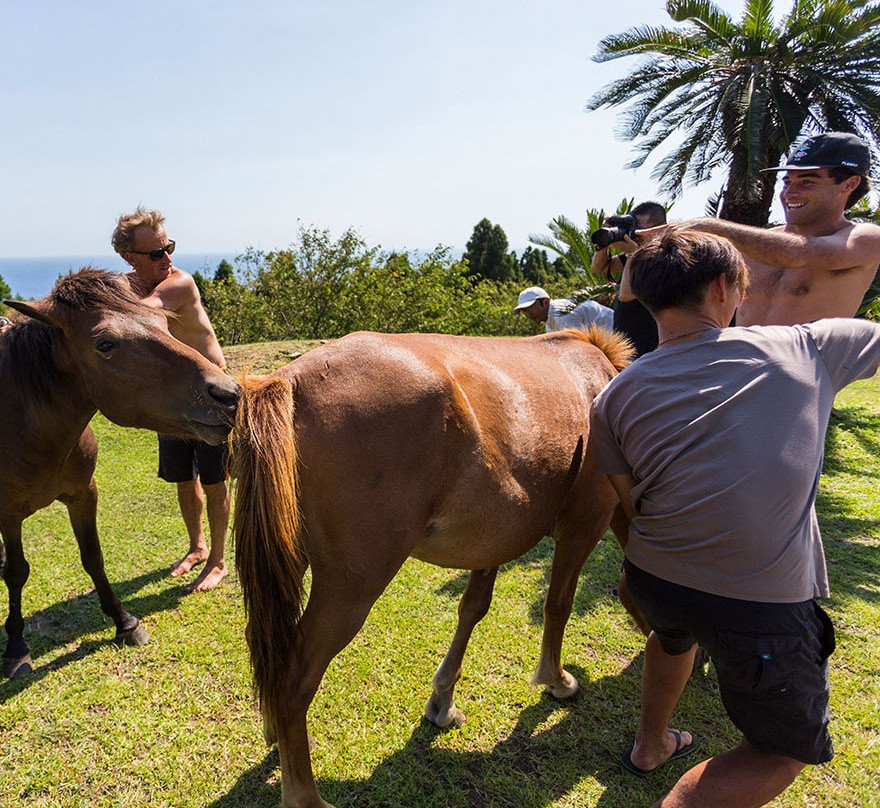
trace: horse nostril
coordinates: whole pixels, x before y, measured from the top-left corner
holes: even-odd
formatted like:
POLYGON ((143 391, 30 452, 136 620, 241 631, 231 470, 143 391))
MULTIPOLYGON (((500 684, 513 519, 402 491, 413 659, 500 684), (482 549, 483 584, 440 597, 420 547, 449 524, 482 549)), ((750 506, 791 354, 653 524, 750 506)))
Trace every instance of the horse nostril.
POLYGON ((239 384, 231 380, 224 385, 213 383, 209 383, 207 389, 211 397, 225 407, 232 409, 236 408, 241 392, 241 388, 239 384))

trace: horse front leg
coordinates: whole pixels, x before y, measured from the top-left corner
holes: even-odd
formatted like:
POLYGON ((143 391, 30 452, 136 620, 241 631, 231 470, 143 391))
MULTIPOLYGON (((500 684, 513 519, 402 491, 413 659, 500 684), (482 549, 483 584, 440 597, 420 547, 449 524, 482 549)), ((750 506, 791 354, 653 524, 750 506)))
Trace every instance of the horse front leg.
POLYGON ((452 725, 461 726, 466 717, 454 704, 454 688, 461 675, 461 666, 467 646, 475 626, 487 613, 491 603, 498 567, 472 571, 458 607, 458 624, 451 644, 432 680, 433 690, 425 709, 425 715, 428 720, 442 728, 452 725))
POLYGON ((102 551, 100 545, 96 522, 98 493, 93 477, 86 490, 74 496, 63 496, 58 498, 66 505, 70 521, 79 547, 81 560, 83 567, 93 581, 103 612, 114 621, 116 628, 116 640, 128 645, 137 646, 145 644, 149 639, 149 635, 138 619, 125 610, 112 588, 106 576, 102 551))
POLYGON ((27 675, 33 671, 33 662, 23 636, 22 592, 29 575, 30 568, 23 552, 20 521, 8 522, 2 526, 3 544, 5 548, 5 563, 3 567, 3 577, 8 590, 9 600, 9 610, 5 626, 7 641, 3 656, 3 675, 9 678, 27 675))

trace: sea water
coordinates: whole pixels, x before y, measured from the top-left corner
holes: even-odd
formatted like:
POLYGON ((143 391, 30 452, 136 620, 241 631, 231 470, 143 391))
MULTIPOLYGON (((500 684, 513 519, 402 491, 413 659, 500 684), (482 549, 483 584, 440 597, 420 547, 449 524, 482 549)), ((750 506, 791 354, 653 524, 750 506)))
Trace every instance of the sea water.
MULTIPOLYGON (((13 296, 25 299, 34 299, 43 297, 49 293, 58 277, 87 266, 119 272, 130 271, 130 267, 120 256, 113 254, 98 256, 71 256, 6 258, 0 257, 0 275, 10 288, 13 296)), ((234 264, 236 256, 216 253, 208 254, 186 254, 174 253, 173 258, 174 265, 190 273, 198 271, 207 276, 212 278, 217 266, 224 259, 234 264)))

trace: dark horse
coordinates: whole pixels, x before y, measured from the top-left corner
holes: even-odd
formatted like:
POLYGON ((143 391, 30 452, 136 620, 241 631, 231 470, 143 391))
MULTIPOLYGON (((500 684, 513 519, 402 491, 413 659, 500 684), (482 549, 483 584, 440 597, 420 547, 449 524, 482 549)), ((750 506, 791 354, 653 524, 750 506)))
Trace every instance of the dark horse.
POLYGON ((311 768, 305 715, 329 662, 357 634, 373 604, 409 555, 445 567, 473 570, 459 606, 459 625, 435 676, 425 715, 440 726, 460 723, 463 718, 452 696, 470 634, 489 608, 498 565, 520 556, 551 531, 556 541, 546 604, 542 647, 534 681, 562 699, 576 693, 579 684, 561 665, 561 646, 582 565, 609 524, 618 500, 606 477, 594 474, 588 440, 588 415, 593 398, 629 359, 624 342, 608 333, 569 331, 522 339, 417 335, 354 334, 314 351, 268 377, 247 380, 236 427, 237 500, 235 517, 236 557, 248 615, 247 636, 267 741, 278 740, 282 774, 282 804, 288 808, 327 807, 317 792, 311 768), (312 577, 308 601, 303 608, 303 574, 310 565, 312 577))
POLYGON ((97 490, 93 476, 97 457, 97 442, 88 422, 98 410, 115 423, 219 443, 230 431, 239 392, 238 385, 205 358, 170 335, 165 315, 138 302, 121 275, 93 269, 84 269, 60 279, 48 298, 34 302, 4 301, 23 315, 0 331, 0 488, 0 567, 9 592, 9 613, 5 625, 8 638, 2 661, 6 677, 29 672, 33 665, 23 636, 22 591, 30 572, 22 547, 22 521, 56 499, 66 504, 84 567, 94 582, 103 611, 114 620, 118 640, 139 645, 149 638, 137 618, 125 611, 106 578, 96 524, 97 490))

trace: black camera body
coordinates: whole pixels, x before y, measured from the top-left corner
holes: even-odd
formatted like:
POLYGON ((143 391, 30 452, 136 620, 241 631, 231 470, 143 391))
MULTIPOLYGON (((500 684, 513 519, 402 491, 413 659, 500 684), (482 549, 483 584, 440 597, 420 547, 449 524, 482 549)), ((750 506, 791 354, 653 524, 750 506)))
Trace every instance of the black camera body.
POLYGON ((605 221, 606 226, 595 231, 591 234, 591 241, 596 247, 604 248, 614 243, 622 241, 628 236, 633 239, 637 228, 636 217, 630 214, 609 216, 605 221))

